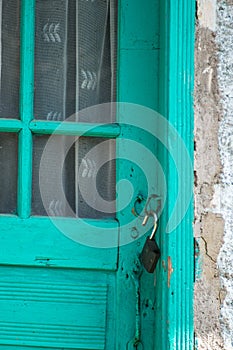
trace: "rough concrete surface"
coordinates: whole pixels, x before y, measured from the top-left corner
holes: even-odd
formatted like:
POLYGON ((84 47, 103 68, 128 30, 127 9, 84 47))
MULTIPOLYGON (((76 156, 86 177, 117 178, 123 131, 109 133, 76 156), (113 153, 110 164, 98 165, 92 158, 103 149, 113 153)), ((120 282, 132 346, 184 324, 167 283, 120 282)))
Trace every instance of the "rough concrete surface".
POLYGON ((223 341, 221 335, 220 322, 219 318, 220 312, 220 300, 221 290, 219 274, 217 267, 217 258, 222 244, 223 228, 224 225, 222 217, 213 212, 212 203, 215 186, 219 184, 220 178, 221 166, 218 145, 218 135, 220 111, 219 106, 217 82, 217 69, 215 36, 209 28, 203 28, 197 24, 196 39, 196 55, 195 59, 196 69, 195 104, 195 177, 196 181, 195 194, 195 235, 199 245, 200 253, 200 261, 202 273, 196 281, 195 288, 195 331, 198 342, 198 349, 223 349, 223 341))
POLYGON ((200 258, 201 272, 197 279, 195 286, 195 331, 199 349, 213 350, 224 349, 229 350, 233 349, 233 1, 198 0, 197 6, 196 48, 195 67, 196 71, 195 94, 195 225, 195 235, 200 251, 200 258))
POLYGON ((219 194, 219 208, 216 209, 223 217, 225 222, 224 239, 224 243, 220 251, 218 259, 218 263, 221 279, 222 286, 226 289, 226 296, 221 309, 221 325, 224 342, 226 349, 233 349, 233 1, 220 1, 218 4, 217 29, 217 43, 219 47, 218 56, 218 80, 222 109, 222 115, 219 132, 220 155, 223 168, 222 172, 220 188, 216 188, 219 194))

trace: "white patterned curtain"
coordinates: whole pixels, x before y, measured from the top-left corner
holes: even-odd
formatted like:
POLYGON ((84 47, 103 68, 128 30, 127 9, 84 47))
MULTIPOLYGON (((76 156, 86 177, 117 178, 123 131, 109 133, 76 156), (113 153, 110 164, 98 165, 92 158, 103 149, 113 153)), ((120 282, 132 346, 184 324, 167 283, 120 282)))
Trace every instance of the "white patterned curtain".
MULTIPOLYGON (((34 114, 36 119, 51 121, 62 121, 72 116, 75 122, 104 123, 114 121, 114 114, 112 110, 101 115, 97 113, 84 113, 74 116, 75 112, 85 109, 91 106, 107 103, 115 100, 116 48, 116 12, 117 6, 115 0, 36 0, 35 69, 35 103, 34 114)), ((86 158, 86 153, 105 140, 98 138, 80 138, 71 148, 64 164, 63 171, 63 185, 68 202, 74 213, 79 216, 96 218, 100 217, 113 216, 114 208, 107 213, 102 210, 98 211, 98 196, 93 196, 93 206, 87 203, 79 191, 79 182, 84 180, 82 188, 89 192, 94 194, 94 183, 93 178, 97 180, 97 189, 105 200, 110 201, 115 197, 115 161, 109 162, 100 169, 96 169, 104 154, 96 151, 93 159, 86 158), (81 165, 82 169, 81 176, 77 176, 81 165)), ((54 151, 51 150, 51 160, 41 175, 47 180, 48 192, 43 204, 40 196, 39 181, 40 159, 48 137, 42 137, 36 136, 34 140, 33 206, 33 214, 44 215, 48 214, 62 216, 71 215, 70 211, 59 193, 60 189, 56 186, 56 174, 64 156, 66 145, 70 142, 65 136, 57 136, 54 140, 54 151)), ((110 159, 114 157, 115 151, 115 144, 112 140, 106 147, 104 157, 110 159)))

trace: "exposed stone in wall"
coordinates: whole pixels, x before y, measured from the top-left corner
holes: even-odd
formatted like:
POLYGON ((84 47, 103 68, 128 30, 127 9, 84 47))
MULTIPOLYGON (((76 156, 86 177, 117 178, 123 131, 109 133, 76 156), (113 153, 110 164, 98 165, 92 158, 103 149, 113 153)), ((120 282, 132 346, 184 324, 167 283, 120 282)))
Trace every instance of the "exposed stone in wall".
POLYGON ((218 214, 215 214, 212 205, 215 186, 219 184, 220 180, 221 166, 218 145, 218 137, 220 110, 219 107, 219 95, 217 85, 217 68, 215 36, 213 31, 206 27, 201 26, 197 23, 196 38, 196 52, 195 63, 196 67, 195 100, 195 176, 196 180, 195 197, 195 235, 199 245, 200 255, 201 274, 197 280, 195 286, 195 332, 198 339, 198 349, 211 349, 216 350, 224 348, 221 333, 219 316, 220 314, 220 306, 221 290, 219 274, 217 267, 217 259, 222 243, 223 229, 224 225, 223 220, 218 214))
POLYGON ((216 29, 216 0, 198 0, 197 12, 199 24, 202 27, 207 28, 213 31, 217 30, 216 29))
POLYGON ((220 184, 221 165, 218 142, 219 123, 221 112, 217 79, 217 50, 215 34, 216 22, 216 1, 209 1, 199 0, 197 11, 198 17, 196 31, 196 44, 195 67, 196 72, 195 87, 195 175, 196 182, 195 193, 195 236, 199 245, 201 273, 196 280, 195 289, 195 331, 198 342, 198 349, 214 349, 212 350, 224 349, 224 344, 221 333, 220 319, 221 299, 223 298, 217 261, 219 252, 222 245, 224 226, 224 222, 221 216, 215 212, 215 206, 213 200, 215 193, 215 187, 220 184))
POLYGON ((229 350, 233 349, 233 0, 215 2, 217 0, 198 0, 196 40, 196 73, 195 96, 195 140, 196 144, 195 161, 195 234, 200 250, 200 258, 201 272, 195 286, 195 330, 198 341, 198 349, 213 350, 224 349, 229 350))
POLYGON ((218 56, 218 80, 222 109, 222 117, 219 132, 219 140, 221 161, 223 166, 220 186, 216 186, 216 196, 218 200, 215 211, 221 213, 225 222, 224 239, 224 243, 220 251, 218 262, 222 285, 226 290, 226 297, 223 303, 221 311, 221 325, 224 342, 226 349, 233 349, 233 0, 230 1, 219 1, 218 5, 217 28, 217 33, 216 40, 219 47, 218 56))

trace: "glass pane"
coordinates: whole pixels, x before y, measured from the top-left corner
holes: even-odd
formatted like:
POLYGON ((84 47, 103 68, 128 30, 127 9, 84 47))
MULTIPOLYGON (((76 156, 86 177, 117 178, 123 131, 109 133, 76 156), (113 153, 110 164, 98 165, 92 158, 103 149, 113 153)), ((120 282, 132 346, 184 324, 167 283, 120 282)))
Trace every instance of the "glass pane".
POLYGON ((76 146, 76 194, 77 192, 76 201, 76 211, 78 216, 84 218, 96 218, 115 217, 115 204, 116 190, 115 185, 116 181, 115 160, 115 140, 107 140, 103 138, 81 137, 76 146))
POLYGON ((35 136, 34 139, 33 162, 33 183, 32 206, 32 215, 55 216, 75 216, 75 185, 74 144, 70 149, 66 157, 65 153, 67 148, 74 143, 74 138, 62 136, 53 136, 49 145, 46 145, 49 138, 49 136, 35 136), (40 161, 45 149, 45 159, 43 163, 40 161), (64 191, 66 197, 64 198, 62 191, 64 191))
POLYGON ((18 118, 19 110, 19 39, 20 30, 19 21, 19 0, 2 0, 0 3, 0 81, 1 85, 0 92, 0 118, 18 118))
POLYGON ((9 214, 16 214, 17 198, 17 175, 18 153, 18 139, 16 134, 8 133, 0 133, 0 169, 1 167, 0 176, 0 213, 9 214))
POLYGON ((84 108, 94 105, 106 102, 110 102, 112 98, 111 94, 112 94, 111 88, 112 84, 111 73, 111 54, 110 31, 110 1, 103 0, 101 1, 78 1, 77 22, 77 50, 78 64, 77 95, 77 110, 81 110, 84 108))
MULTIPOLYGON (((75 112, 87 107, 105 102, 115 101, 115 46, 115 16, 116 0, 98 0, 94 1, 58 0, 51 1, 47 0, 36 0, 36 37, 35 60, 35 115, 36 119, 63 120, 69 117, 75 112)), ((92 122, 111 122, 111 115, 107 121, 93 118, 92 122)))
POLYGON ((115 217, 115 207, 114 203, 115 195, 115 160, 112 160, 115 153, 115 140, 109 140, 98 138, 81 138, 75 142, 75 137, 57 136, 51 136, 48 144, 49 136, 34 136, 34 161, 33 182, 32 215, 67 216, 75 216, 91 218, 115 217))

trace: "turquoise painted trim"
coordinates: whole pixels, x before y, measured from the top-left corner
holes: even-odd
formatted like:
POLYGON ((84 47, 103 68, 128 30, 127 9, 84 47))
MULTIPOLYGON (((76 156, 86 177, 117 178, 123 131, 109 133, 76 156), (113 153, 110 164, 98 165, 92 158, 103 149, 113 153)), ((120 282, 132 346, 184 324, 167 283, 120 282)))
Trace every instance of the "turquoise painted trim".
POLYGON ((151 0, 144 2, 140 0, 118 0, 118 58, 117 81, 117 101, 122 102, 136 103, 137 107, 122 105, 118 106, 117 119, 121 126, 121 134, 116 143, 117 162, 116 167, 117 183, 124 179, 131 183, 133 190, 132 197, 128 186, 118 193, 117 200, 117 208, 124 208, 116 211, 120 227, 119 267, 117 275, 117 311, 116 315, 117 323, 116 349, 125 349, 129 350, 140 349, 150 350, 155 349, 161 350, 161 346, 155 347, 154 337, 160 338, 160 330, 154 328, 154 321, 157 316, 157 310, 154 306, 155 296, 155 276, 146 272, 140 262, 140 256, 146 238, 146 234, 139 238, 141 232, 142 222, 141 216, 135 223, 135 204, 139 198, 143 199, 139 210, 144 208, 146 196, 155 193, 156 171, 148 157, 146 150, 156 155, 156 139, 142 128, 132 126, 138 119, 143 121, 146 129, 147 118, 146 107, 157 110, 159 97, 159 83, 160 78, 159 65, 159 1, 151 0), (147 182, 149 171, 151 176, 151 181, 147 182), (130 201, 127 206, 123 205, 130 197, 130 201), (120 244, 127 239, 128 244, 120 244), (130 146, 128 140, 134 141, 130 146), (135 230, 137 239, 134 238, 135 230), (124 312, 121 311, 124 304, 124 312))
POLYGON ((117 267, 118 246, 117 248, 119 226, 116 220, 82 220, 72 218, 53 218, 53 221, 47 217, 32 217, 25 219, 21 219, 15 216, 5 215, 0 215, 1 228, 0 233, 1 258, 0 265, 45 267, 56 268, 71 268, 115 271, 117 267), (68 238, 55 226, 53 222, 60 221, 70 231, 77 223, 78 220, 78 228, 80 236, 86 234, 86 223, 89 224, 88 233, 95 235, 97 226, 98 227, 111 229, 111 234, 116 243, 115 247, 110 249, 98 249, 87 246, 68 238))
MULTIPOLYGON (((191 159, 193 159, 193 102, 194 52, 195 0, 182 0, 178 3, 171 0, 160 1, 160 9, 154 12, 155 1, 145 3, 143 9, 147 14, 147 24, 143 25, 144 11, 139 20, 133 15, 135 10, 141 14, 142 5, 141 1, 121 0, 119 4, 119 17, 118 70, 117 91, 118 101, 136 103, 159 110, 178 131, 185 143, 191 159), (156 19, 160 17, 160 40, 159 51, 156 41, 152 42, 144 40, 152 37, 151 23, 148 19, 152 17, 156 19), (160 59, 160 65, 158 69, 158 54, 160 59), (157 83, 158 79, 160 83, 158 88, 157 83)), ((194 257, 192 223, 193 219, 193 204, 191 203, 188 211, 177 229, 170 233, 166 233, 166 226, 171 215, 176 201, 179 183, 182 183, 182 196, 192 190, 193 184, 193 177, 182 154, 178 158, 178 162, 183 165, 183 171, 178 179, 174 163, 166 150, 158 145, 153 145, 142 133, 133 135, 122 128, 122 133, 126 137, 138 139, 149 146, 151 150, 156 152, 167 178, 168 195, 166 205, 160 220, 158 236, 162 254, 160 262, 156 270, 156 322, 154 332, 154 341, 145 348, 165 350, 170 349, 189 350, 193 349, 193 297, 194 257)), ((118 276, 119 290, 125 284, 124 271, 130 271, 134 265, 133 257, 140 253, 140 243, 138 240, 139 248, 135 244, 119 248, 119 271, 118 276)), ((117 166, 117 180, 129 176, 130 168, 123 167, 119 160, 117 166)), ((135 180, 128 178, 133 184, 134 190, 144 196, 145 187, 139 178, 135 180)), ((132 206, 117 216, 121 226, 131 215, 132 206)), ((123 140, 118 140, 117 145, 117 159, 124 153, 123 140)), ((122 335, 124 331, 119 324, 118 347, 123 348, 124 339, 122 335)), ((140 336, 135 332, 135 337, 130 344, 129 350, 134 348, 136 338, 143 337, 143 331, 140 336)), ((180 216, 184 209, 182 199, 175 215, 180 216)), ((118 114, 118 122, 126 122, 123 112, 118 114)), ((131 307, 127 305, 132 312, 134 298, 130 297, 127 302, 131 307)), ((122 227, 119 236, 130 235, 122 227)), ((141 299, 146 294, 141 284, 141 299)), ((151 281, 147 280, 147 290, 149 291, 151 281)), ((123 301, 120 294, 118 304, 121 305, 123 301)), ((119 309, 117 318, 121 319, 121 309, 119 309)), ((135 320, 132 316, 129 323, 134 324, 135 320)), ((149 339, 140 339, 144 344, 149 339)), ((135 329, 138 330, 139 324, 135 324, 135 329)), ((129 317, 122 324, 129 322, 129 317)), ((141 326, 143 330, 143 317, 141 326)))
POLYGON ((32 121, 29 126, 31 131, 36 134, 55 134, 59 135, 82 136, 114 138, 118 137, 120 134, 120 126, 116 124, 103 124, 87 123, 83 123, 61 122, 63 123, 52 121, 47 122, 41 121, 32 121))
MULTIPOLYGON (((194 268, 194 252, 192 224, 193 220, 193 205, 192 201, 183 220, 175 231, 166 234, 166 223, 171 216, 177 195, 178 185, 176 170, 168 155, 160 153, 167 176, 168 196, 165 210, 160 224, 161 234, 160 242, 163 252, 163 268, 158 273, 157 304, 158 314, 156 321, 156 327, 161 335, 155 339, 156 348, 163 349, 191 350, 194 346, 193 313, 193 290, 194 268)), ((182 0, 177 3, 171 0, 161 1, 161 55, 160 70, 164 78, 160 85, 160 111, 177 130, 184 141, 190 156, 193 160, 193 104, 194 50, 195 6, 195 0, 182 0)), ((193 177, 189 173, 184 159, 180 157, 179 161, 183 166, 183 173, 179 174, 182 185, 182 196, 193 188, 193 177)), ((182 212, 182 200, 177 209, 182 212)))
POLYGON ((201 278, 202 274, 203 267, 202 264, 203 262, 201 258, 200 251, 200 244, 201 238, 194 238, 194 273, 195 282, 199 280, 201 278))
POLYGON ((32 184, 32 141, 33 143, 32 136, 32 132, 27 128, 25 128, 20 131, 19 136, 19 143, 18 160, 19 164, 18 173, 18 208, 17 212, 19 216, 24 219, 29 218, 31 211, 31 206, 32 184))
POLYGON ((28 123, 33 119, 34 77, 34 34, 35 0, 21 0, 21 17, 20 34, 21 32, 20 41, 21 45, 20 60, 20 118, 24 124, 24 129, 20 132, 19 139, 19 159, 18 182, 18 215, 22 218, 26 218, 30 216, 31 206, 32 176, 32 137, 31 132, 28 128, 28 123))
POLYGON ((21 46, 20 55, 20 119, 27 123, 33 119, 34 80, 34 43, 35 9, 35 0, 21 0, 20 33, 20 48, 21 46))
POLYGON ((23 124, 20 120, 12 119, 7 119, 1 118, 0 121, 0 132, 18 132, 23 128, 23 124))

